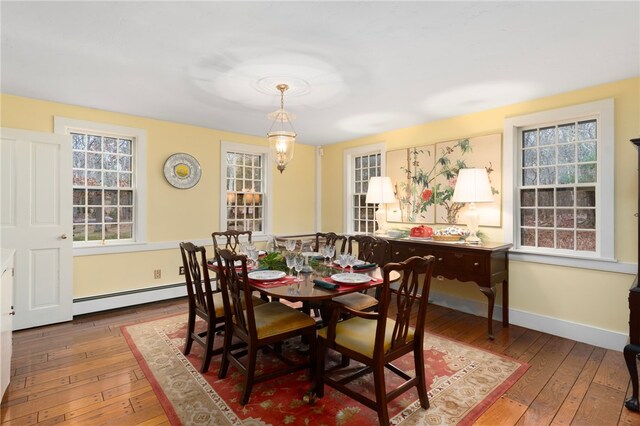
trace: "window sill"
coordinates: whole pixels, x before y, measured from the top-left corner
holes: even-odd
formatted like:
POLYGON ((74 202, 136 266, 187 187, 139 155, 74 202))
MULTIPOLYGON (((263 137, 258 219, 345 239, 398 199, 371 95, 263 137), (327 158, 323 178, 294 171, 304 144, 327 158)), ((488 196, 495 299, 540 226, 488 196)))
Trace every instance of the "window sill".
POLYGON ((563 256, 548 254, 537 253, 519 249, 512 249, 509 253, 509 260, 554 265, 586 269, 635 275, 637 274, 637 264, 633 263, 620 262, 614 259, 589 257, 567 256, 563 256))

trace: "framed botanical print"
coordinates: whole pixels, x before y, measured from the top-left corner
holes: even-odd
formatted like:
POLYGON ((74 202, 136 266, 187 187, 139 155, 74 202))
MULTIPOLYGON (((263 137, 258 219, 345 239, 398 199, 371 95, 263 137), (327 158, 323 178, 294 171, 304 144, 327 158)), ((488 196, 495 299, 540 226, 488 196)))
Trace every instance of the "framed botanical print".
POLYGON ((454 203, 452 199, 459 170, 463 168, 482 167, 487 170, 495 200, 491 203, 478 203, 477 207, 480 212, 480 226, 501 226, 501 184, 502 180, 501 161, 501 133, 492 135, 480 136, 397 150, 387 151, 387 176, 391 177, 397 199, 396 203, 387 205, 387 220, 391 222, 445 224, 465 224, 467 205, 459 203, 454 203))

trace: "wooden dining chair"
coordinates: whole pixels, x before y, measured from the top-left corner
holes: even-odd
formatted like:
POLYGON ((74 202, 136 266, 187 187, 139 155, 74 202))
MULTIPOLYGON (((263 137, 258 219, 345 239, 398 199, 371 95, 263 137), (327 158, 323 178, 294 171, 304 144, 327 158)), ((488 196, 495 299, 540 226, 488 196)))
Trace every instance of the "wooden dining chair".
MULTIPOLYGON (((367 235, 355 235, 348 238, 348 253, 353 254, 357 247, 357 258, 367 263, 375 263, 380 266, 384 266, 388 261, 390 254, 390 245, 388 241, 384 239, 367 235)), ((378 304, 378 300, 376 297, 366 294, 366 292, 356 292, 336 297, 334 301, 342 304, 352 309, 362 311, 375 309, 378 304)))
POLYGON ((240 402, 242 406, 248 403, 253 384, 309 367, 311 376, 314 372, 316 351, 315 347, 316 337, 316 324, 313 319, 301 312, 278 302, 270 302, 255 306, 247 276, 246 256, 238 255, 227 249, 219 249, 216 254, 220 268, 219 275, 221 282, 226 323, 224 349, 219 375, 220 380, 225 378, 230 363, 246 377, 245 385, 240 402), (287 359, 268 345, 275 345, 296 336, 305 336, 309 344, 309 360, 297 363, 287 359), (285 367, 256 376, 256 359, 259 348, 266 348, 283 362, 285 367), (231 347, 233 336, 246 343, 246 348, 235 350, 231 347), (237 261, 241 262, 240 269, 233 264, 237 261), (242 306, 247 307, 243 311, 242 306))
POLYGON ((216 253, 219 248, 225 248, 230 250, 234 253, 237 253, 239 249, 242 242, 241 239, 246 237, 247 243, 252 244, 252 231, 246 231, 228 230, 224 231, 213 232, 211 235, 213 240, 214 251, 216 253), (219 243, 218 239, 222 240, 219 243))
POLYGON ((211 357, 222 352, 221 348, 213 350, 215 333, 224 330, 224 308, 222 294, 219 290, 212 292, 211 281, 207 266, 206 249, 201 246, 197 246, 189 242, 182 242, 180 246, 186 282, 188 299, 188 311, 187 334, 184 350, 185 355, 189 355, 194 341, 204 347, 204 353, 200 371, 204 373, 208 370, 211 357), (196 317, 201 318, 206 324, 206 330, 200 333, 195 332, 196 317))
POLYGON ((423 346, 424 342, 424 325, 427 308, 431 277, 434 261, 433 256, 420 257, 414 256, 403 262, 386 264, 383 268, 384 280, 378 312, 362 312, 351 309, 343 305, 336 304, 328 326, 318 331, 316 380, 315 389, 318 398, 323 396, 325 383, 370 408, 377 411, 380 425, 389 425, 388 402, 415 386, 417 389, 421 406, 425 409, 429 407, 424 368, 423 346), (339 376, 325 372, 325 357, 329 348, 363 364, 363 368, 344 378, 339 370, 331 369, 339 376), (375 400, 366 397, 359 386, 347 386, 351 382, 373 372, 375 400), (413 352, 415 376, 412 377, 391 363, 409 352, 413 352), (385 368, 402 378, 404 382, 393 390, 387 391, 384 375, 385 368), (390 274, 393 270, 402 273, 401 281, 395 285, 395 289, 390 288, 390 274), (353 316, 349 319, 338 322, 340 311, 347 312, 353 316), (393 303, 396 311, 388 318, 390 303, 393 303), (417 313, 414 327, 409 324, 417 308, 417 313))

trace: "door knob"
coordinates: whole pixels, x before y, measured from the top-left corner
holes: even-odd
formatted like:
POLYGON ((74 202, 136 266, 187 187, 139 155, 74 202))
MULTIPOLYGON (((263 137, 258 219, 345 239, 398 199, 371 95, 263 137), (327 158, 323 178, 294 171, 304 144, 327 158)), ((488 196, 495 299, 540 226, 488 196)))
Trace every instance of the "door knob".
POLYGON ((60 237, 60 239, 64 240, 68 238, 67 235, 68 234, 62 234, 60 237))

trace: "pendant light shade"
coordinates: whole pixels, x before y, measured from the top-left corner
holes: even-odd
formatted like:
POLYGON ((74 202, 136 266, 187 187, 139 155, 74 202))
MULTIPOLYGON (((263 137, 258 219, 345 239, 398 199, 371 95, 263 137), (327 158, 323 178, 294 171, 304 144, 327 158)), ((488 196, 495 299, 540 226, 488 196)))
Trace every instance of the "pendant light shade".
POLYGON ((284 93, 289 87, 285 84, 280 84, 275 87, 281 92, 281 105, 280 109, 269 114, 269 118, 273 120, 271 127, 267 135, 270 151, 279 171, 282 173, 287 165, 293 158, 295 141, 297 136, 291 122, 295 117, 290 113, 284 110, 284 93), (273 131, 274 127, 278 130, 273 131))

